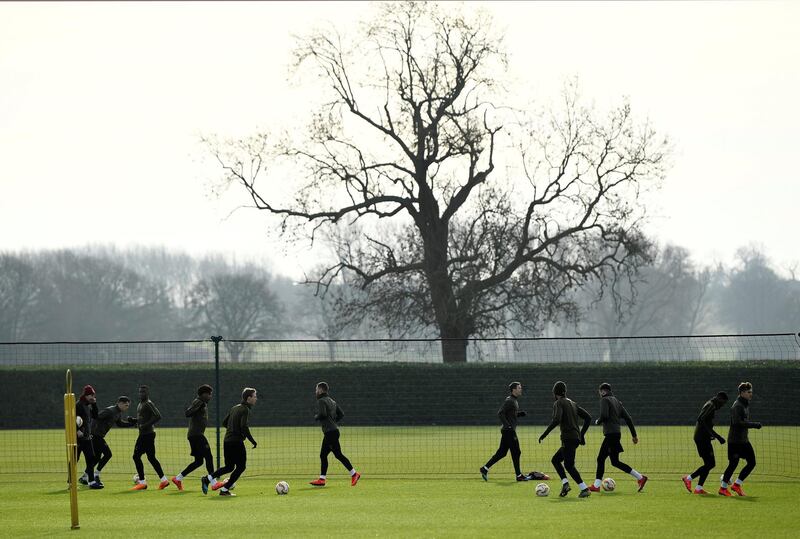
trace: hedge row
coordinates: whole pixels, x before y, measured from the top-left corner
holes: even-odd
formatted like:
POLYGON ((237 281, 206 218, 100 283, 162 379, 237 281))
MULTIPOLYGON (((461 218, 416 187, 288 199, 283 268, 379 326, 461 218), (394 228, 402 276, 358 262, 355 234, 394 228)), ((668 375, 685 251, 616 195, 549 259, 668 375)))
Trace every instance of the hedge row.
MULTIPOLYGON (((298 365, 278 364, 258 364, 222 367, 215 397, 224 413, 236 402, 243 387, 251 386, 259 389, 259 402, 253 414, 253 424, 260 426, 312 425, 315 402, 313 393, 316 382, 326 380, 331 386, 331 393, 344 408, 346 425, 497 425, 496 412, 506 394, 507 383, 517 380, 523 383, 524 391, 519 404, 530 413, 524 422, 543 425, 549 421, 552 399, 550 389, 557 379, 568 383, 568 395, 595 415, 598 409, 597 385, 609 381, 636 421, 640 425, 691 425, 702 403, 720 389, 735 397, 737 383, 747 380, 754 384, 753 418, 774 425, 799 425, 794 398, 800 379, 800 369, 795 362, 766 362, 760 363, 616 364, 470 364, 464 365, 319 363, 298 365)), ((183 411, 201 383, 216 385, 214 369, 176 366, 152 368, 129 366, 73 367, 76 395, 86 383, 96 387, 101 405, 110 405, 118 395, 125 394, 136 400, 138 384, 150 385, 152 398, 164 416, 160 426, 185 426, 183 411)), ((51 368, 29 369, 1 369, 0 428, 56 428, 63 423, 64 371, 51 368)), ((212 401, 210 419, 216 422, 216 403, 212 401)))

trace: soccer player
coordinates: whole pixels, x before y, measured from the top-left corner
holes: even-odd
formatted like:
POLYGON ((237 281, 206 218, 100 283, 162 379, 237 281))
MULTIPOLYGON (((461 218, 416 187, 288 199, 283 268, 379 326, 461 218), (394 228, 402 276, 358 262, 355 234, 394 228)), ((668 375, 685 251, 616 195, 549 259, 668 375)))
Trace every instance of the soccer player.
POLYGON ((328 466, 328 454, 332 452, 348 471, 351 477, 351 486, 356 486, 361 474, 356 471, 347 457, 342 453, 339 440, 340 434, 337 423, 342 419, 344 415, 337 402, 328 395, 329 387, 326 382, 319 382, 316 386, 315 390, 318 406, 318 410, 314 420, 319 421, 323 434, 323 439, 320 452, 321 470, 319 478, 309 483, 314 486, 325 486, 328 466))
POLYGON ((725 444, 725 439, 714 430, 714 415, 728 400, 728 395, 721 390, 711 399, 704 404, 697 419, 694 434, 694 440, 698 454, 704 463, 690 474, 682 478, 684 484, 688 491, 699 495, 708 494, 704 489, 704 483, 709 473, 716 465, 713 447, 711 441, 715 439, 721 444, 725 444), (698 483, 693 492, 691 481, 698 477, 698 483))
POLYGON ((753 396, 753 390, 751 382, 742 382, 738 387, 739 395, 731 408, 731 421, 728 436, 728 459, 729 463, 722 477, 719 494, 725 496, 732 496, 728 488, 732 475, 742 457, 746 460, 746 466, 740 471, 734 484, 729 487, 740 496, 745 496, 742 487, 744 481, 756 466, 756 460, 754 450, 748 438, 749 429, 762 429, 762 423, 750 421, 750 415, 749 404, 753 396))
POLYGON ((77 428, 77 459, 83 453, 86 463, 85 471, 79 482, 83 484, 87 484, 91 489, 101 489, 105 486, 95 478, 94 468, 97 462, 92 443, 92 434, 94 423, 98 416, 98 408, 96 402, 96 393, 94 389, 91 385, 86 385, 83 389, 82 393, 76 405, 76 417, 81 418, 82 422, 81 426, 77 428))
POLYGON ((530 475, 521 473, 520 462, 521 450, 516 432, 517 418, 527 416, 526 412, 519 409, 518 398, 522 395, 523 389, 521 382, 510 382, 508 388, 509 394, 504 401, 497 414, 501 422, 501 437, 499 447, 494 455, 479 470, 484 481, 488 481, 488 474, 491 467, 506 456, 510 450, 517 481, 527 481, 531 479, 530 475))
MULTIPOLYGON (((197 389, 197 396, 185 412, 185 416, 190 419, 187 436, 190 447, 190 455, 195 458, 185 469, 176 476, 172 476, 171 480, 180 491, 184 490, 182 480, 190 473, 205 463, 209 481, 214 470, 213 459, 209 443, 204 434, 208 421, 208 410, 207 405, 212 397, 213 390, 210 385, 204 384, 197 389)), ((207 489, 206 483, 202 482, 203 489, 207 489)))
POLYGON ((248 387, 243 389, 241 402, 230 409, 223 421, 223 425, 226 429, 223 447, 225 465, 212 473, 212 478, 205 477, 201 478, 204 495, 207 491, 212 479, 218 478, 225 473, 232 473, 226 481, 217 481, 211 485, 212 490, 220 490, 220 496, 236 496, 231 491, 236 485, 238 479, 246 469, 246 449, 244 443, 245 438, 250 441, 254 450, 258 444, 253 438, 249 429, 249 415, 250 411, 257 401, 257 390, 248 387))
POLYGON ((562 447, 553 455, 551 460, 562 482, 560 496, 565 497, 571 489, 568 481, 566 471, 570 474, 579 486, 580 490, 579 497, 583 498, 590 496, 590 491, 587 485, 583 482, 579 472, 575 466, 575 456, 578 445, 585 445, 585 434, 589 427, 591 420, 590 414, 573 401, 566 397, 566 384, 562 381, 557 381, 553 387, 553 393, 555 400, 553 407, 553 419, 539 439, 540 444, 556 426, 560 426, 562 447), (578 424, 578 416, 584 420, 583 426, 579 431, 578 424))
POLYGON ((136 426, 137 422, 135 418, 129 416, 124 420, 121 415, 128 410, 131 402, 127 396, 120 396, 115 404, 105 408, 99 412, 98 417, 93 426, 92 441, 95 456, 98 462, 95 477, 96 481, 100 484, 100 474, 102 470, 112 457, 112 453, 105 439, 105 437, 113 425, 123 428, 136 426))
POLYGON ((633 420, 623 405, 613 394, 610 383, 602 383, 599 387, 599 394, 601 399, 600 416, 594 424, 603 425, 604 439, 599 450, 597 458, 596 478, 594 484, 589 487, 589 491, 596 492, 600 491, 604 472, 606 459, 610 457, 612 465, 635 478, 638 484, 638 491, 641 492, 647 482, 648 478, 619 460, 619 454, 624 451, 621 442, 621 428, 620 419, 624 420, 630 430, 633 444, 638 444, 638 439, 633 420))
POLYGON ((141 385, 138 390, 140 401, 137 408, 137 422, 139 430, 139 434, 134 447, 134 452, 132 457, 136 467, 138 478, 137 482, 131 490, 143 490, 147 488, 141 455, 145 455, 160 479, 159 490, 166 488, 170 482, 164 473, 160 463, 156 457, 155 439, 157 435, 153 427, 162 417, 156 406, 149 398, 149 386, 141 385))

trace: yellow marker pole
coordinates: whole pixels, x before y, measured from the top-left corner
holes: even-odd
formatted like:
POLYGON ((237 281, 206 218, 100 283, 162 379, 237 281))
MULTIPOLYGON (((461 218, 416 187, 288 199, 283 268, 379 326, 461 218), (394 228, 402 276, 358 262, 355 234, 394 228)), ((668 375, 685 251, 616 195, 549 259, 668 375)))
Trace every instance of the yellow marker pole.
POLYGON ((64 411, 65 427, 66 445, 68 468, 68 476, 70 496, 71 522, 71 529, 79 529, 77 489, 77 435, 75 394, 72 391, 72 375, 69 369, 66 372, 66 392, 64 395, 64 411))

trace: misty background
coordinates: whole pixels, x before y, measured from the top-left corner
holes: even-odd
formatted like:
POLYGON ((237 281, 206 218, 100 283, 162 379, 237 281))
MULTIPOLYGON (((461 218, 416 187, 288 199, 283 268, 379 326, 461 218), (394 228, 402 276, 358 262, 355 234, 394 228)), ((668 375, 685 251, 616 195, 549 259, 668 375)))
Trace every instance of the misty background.
MULTIPOLYGON (((0 252, 0 341, 62 341, 177 339, 204 339, 215 333, 230 339, 373 339, 393 336, 392 328, 381 327, 378 320, 362 319, 358 324, 346 325, 332 314, 335 300, 349 291, 336 286, 323 297, 315 287, 269 271, 269 260, 259 264, 218 256, 199 257, 161 247, 118 248, 111 246, 94 246, 77 249, 0 252)), ((764 254, 753 248, 741 248, 736 265, 701 266, 695 263, 687 250, 677 246, 659 247, 653 263, 643 267, 634 288, 621 291, 629 301, 616 310, 608 294, 598 302, 592 292, 575 299, 581 310, 579 321, 548 324, 542 336, 624 336, 796 332, 800 324, 800 285, 794 268, 776 268, 764 254)), ((431 337, 430 328, 418 327, 417 337, 431 337)), ((534 337, 509 331, 495 337, 534 337)))
MULTIPOLYGON (((0 265, 0 341, 196 339, 219 333, 229 339, 349 339, 439 336, 433 324, 411 324, 401 331, 387 320, 354 311, 340 317, 342 304, 358 305, 365 288, 344 278, 323 289, 308 283, 337 249, 324 241, 284 241, 275 220, 244 206, 252 205, 245 192, 220 185, 220 165, 200 140, 218 134, 222 140, 244 141, 267 125, 305 131, 326 84, 290 74, 299 37, 321 28, 357 29, 356 21, 379 21, 374 5, 352 2, 282 2, 222 4, 3 3, 0 7, 0 265)), ((796 332, 800 326, 800 295, 793 223, 799 183, 792 158, 800 115, 796 28, 800 7, 792 2, 678 3, 495 3, 465 3, 491 14, 508 56, 508 82, 525 98, 545 100, 555 97, 564 82, 578 75, 583 95, 601 110, 629 101, 638 119, 667 135, 672 143, 663 185, 641 196, 648 218, 641 221, 643 257, 628 281, 599 276, 559 297, 552 315, 543 316, 535 302, 496 315, 496 324, 479 327, 473 337, 622 336, 773 332, 796 332), (525 326, 526 317, 544 323, 525 326)))

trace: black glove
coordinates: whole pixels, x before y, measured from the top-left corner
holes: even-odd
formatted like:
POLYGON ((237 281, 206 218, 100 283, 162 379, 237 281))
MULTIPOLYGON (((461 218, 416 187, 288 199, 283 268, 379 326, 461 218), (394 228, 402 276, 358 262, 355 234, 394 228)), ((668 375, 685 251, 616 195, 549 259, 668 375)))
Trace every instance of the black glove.
POLYGON ((527 413, 526 411, 519 410, 521 411, 517 411, 516 415, 518 416, 516 417, 524 417, 528 414, 527 413))
POLYGON ((127 420, 130 424, 135 425, 138 423, 138 419, 135 417, 129 416, 128 415, 127 420))
POLYGON ((255 441, 250 442, 252 443, 252 447, 254 450, 257 446, 257 442, 255 441))
POLYGON ((720 444, 723 445, 727 442, 726 441, 722 436, 717 436, 717 439, 720 444))
POLYGON ((755 430, 756 429, 760 429, 762 428, 762 424, 760 422, 756 422, 754 425, 755 430))
POLYGON ((586 437, 582 436, 580 438, 579 444, 583 446, 584 445, 586 444, 585 438, 586 437))
POLYGON ((540 445, 545 437, 544 435, 540 435, 539 439, 538 440, 539 444, 540 442, 540 445))

